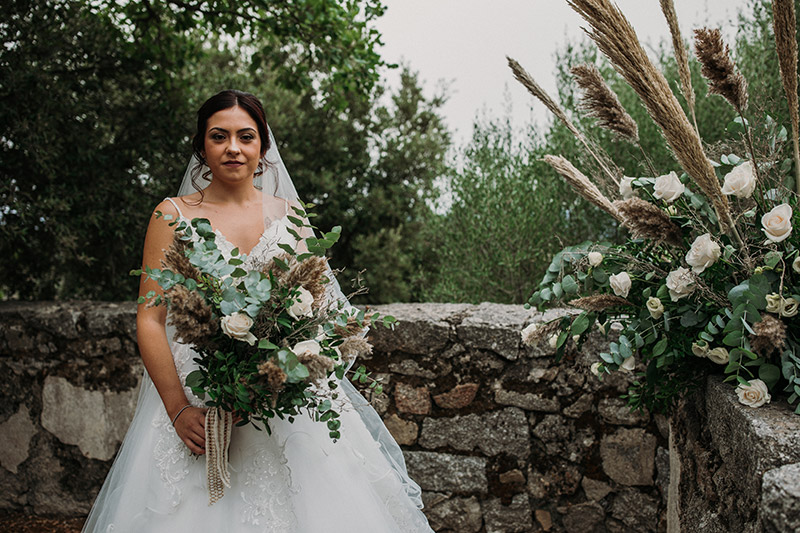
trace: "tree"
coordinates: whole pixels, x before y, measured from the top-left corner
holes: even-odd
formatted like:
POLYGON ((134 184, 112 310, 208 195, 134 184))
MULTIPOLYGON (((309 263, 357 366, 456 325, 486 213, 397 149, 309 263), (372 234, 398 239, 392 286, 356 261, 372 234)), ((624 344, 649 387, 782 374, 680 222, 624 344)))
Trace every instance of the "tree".
MULTIPOLYGON (((126 3, 37 0, 16 2, 4 9, 0 29, 5 45, 0 52, 0 91, 4 104, 0 110, 0 250, 7 259, 0 267, 0 286, 9 298, 132 298, 137 280, 125 277, 128 270, 138 265, 146 221, 153 206, 174 190, 188 159, 193 113, 215 85, 222 89, 230 80, 258 79, 242 88, 256 86, 287 103, 285 111, 276 113, 274 124, 285 122, 290 131, 293 105, 309 108, 307 124, 324 122, 323 116, 357 116, 368 111, 380 61, 375 49, 380 37, 368 23, 383 12, 379 0, 346 1, 254 2, 131 1, 126 3), (234 53, 221 45, 226 42, 237 42, 234 53), (234 77, 224 64, 237 64, 234 77)), ((353 154, 364 142, 349 134, 353 154)), ((313 146, 315 135, 303 141, 313 146)))

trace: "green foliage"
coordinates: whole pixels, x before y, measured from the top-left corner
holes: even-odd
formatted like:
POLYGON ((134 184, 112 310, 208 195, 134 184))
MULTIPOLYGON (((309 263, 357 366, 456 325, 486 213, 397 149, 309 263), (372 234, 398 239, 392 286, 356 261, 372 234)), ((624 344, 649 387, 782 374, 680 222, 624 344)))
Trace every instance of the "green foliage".
MULTIPOLYGON (((435 191, 432 182, 440 174, 449 139, 438 112, 444 98, 424 99, 415 75, 405 70, 401 90, 383 105, 375 83, 382 64, 375 51, 379 36, 369 23, 384 11, 378 0, 343 1, 259 2, 67 2, 40 0, 16 3, 3 11, 0 32, 7 44, 0 53, 0 89, 3 95, 0 161, 0 250, 9 260, 0 265, 1 289, 7 298, 36 299, 82 298, 129 299, 135 292, 136 279, 125 279, 122 273, 139 264, 145 227, 153 205, 175 192, 188 159, 195 111, 209 95, 232 86, 260 96, 301 197, 319 204, 317 225, 325 231, 340 224, 347 230, 331 261, 334 265, 368 269, 375 281, 391 262, 392 249, 376 252, 385 243, 378 235, 385 230, 402 236, 402 254, 416 247, 420 219, 435 191)), ((378 284, 371 298, 382 301, 407 298, 403 279, 378 284)))
POLYGON ((590 237, 601 238, 615 234, 613 223, 596 224, 597 219, 606 221, 606 216, 582 200, 545 164, 538 160, 549 148, 538 143, 533 135, 524 143, 516 142, 510 122, 493 120, 476 123, 472 139, 463 153, 464 166, 450 175, 448 190, 452 204, 446 213, 433 216, 426 230, 426 239, 435 254, 435 266, 424 295, 427 300, 479 302, 484 301, 523 303, 535 286, 535 280, 544 274, 549 257, 562 247, 559 239, 574 240, 590 237))

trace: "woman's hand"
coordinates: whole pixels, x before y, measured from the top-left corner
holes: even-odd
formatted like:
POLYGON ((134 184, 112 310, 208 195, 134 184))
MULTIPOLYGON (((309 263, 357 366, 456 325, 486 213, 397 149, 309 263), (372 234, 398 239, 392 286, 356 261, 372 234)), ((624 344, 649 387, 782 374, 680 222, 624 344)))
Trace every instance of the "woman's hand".
POLYGON ((207 409, 192 406, 185 409, 174 422, 174 426, 177 434, 190 450, 193 454, 201 455, 205 454, 205 418, 207 409))

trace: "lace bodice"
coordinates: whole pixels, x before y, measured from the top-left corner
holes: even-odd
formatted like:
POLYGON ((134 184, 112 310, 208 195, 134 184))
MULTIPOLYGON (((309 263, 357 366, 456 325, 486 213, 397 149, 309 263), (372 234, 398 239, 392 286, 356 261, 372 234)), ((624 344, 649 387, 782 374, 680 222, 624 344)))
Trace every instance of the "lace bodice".
MULTIPOLYGON (((286 214, 282 217, 265 224, 265 228, 258 241, 249 252, 244 260, 244 265, 249 265, 265 262, 282 251, 277 244, 287 244, 293 246, 297 243, 294 238, 287 230, 287 225, 292 224, 289 220, 289 206, 286 202, 286 214)), ((237 247, 221 232, 215 228, 213 230, 216 236, 216 244, 224 257, 230 258, 232 251, 237 247)), ((176 208, 179 218, 188 224, 190 220, 184 216, 176 202, 171 198, 165 198, 176 208)))

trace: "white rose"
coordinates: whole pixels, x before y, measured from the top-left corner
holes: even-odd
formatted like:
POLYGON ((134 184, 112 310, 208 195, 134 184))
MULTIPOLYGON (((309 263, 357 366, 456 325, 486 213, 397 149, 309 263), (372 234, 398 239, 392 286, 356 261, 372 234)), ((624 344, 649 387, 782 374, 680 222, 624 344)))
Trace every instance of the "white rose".
POLYGON ((625 200, 629 199, 635 195, 632 185, 632 182, 637 178, 631 177, 623 177, 619 184, 619 193, 621 197, 625 200))
POLYGON ((600 374, 599 368, 601 364, 600 362, 593 362, 590 368, 590 372, 599 378, 600 374))
POLYGON ((790 298, 782 299, 780 315, 784 317, 792 317, 798 314, 798 302, 795 298, 791 297, 790 298))
POLYGON ((679 268, 669 273, 666 279, 666 284, 672 301, 676 301, 689 295, 695 288, 695 283, 691 273, 689 270, 683 267, 679 267, 679 268))
POLYGON ((249 330, 253 325, 253 319, 243 312, 237 312, 228 316, 224 316, 221 320, 221 328, 224 333, 231 338, 245 342, 253 346, 257 339, 249 330))
POLYGON ((736 392, 740 403, 755 408, 770 402, 771 398, 766 385, 762 380, 758 379, 750 379, 750 385, 739 384, 736 389, 736 392))
POLYGON ((668 174, 657 177, 655 181, 654 190, 654 197, 661 199, 669 203, 673 202, 683 194, 685 187, 681 182, 676 173, 673 171, 668 174))
POLYGON ((548 340, 548 345, 553 349, 557 349, 558 335, 553 334, 548 340))
POLYGON ((693 271, 697 274, 701 273, 719 259, 721 252, 720 246, 712 239, 710 233, 706 233, 696 238, 685 257, 686 262, 691 266, 693 271))
POLYGON ((609 276, 609 283, 615 295, 625 298, 627 297, 631 287, 631 279, 628 273, 623 271, 618 274, 609 276))
POLYGON ((632 356, 623 361, 623 362, 619 367, 619 369, 628 372, 632 371, 635 367, 636 361, 635 363, 635 358, 632 356))
POLYGON ((799 254, 794 260, 792 264, 792 268, 796 273, 800 273, 800 255, 799 254))
POLYGON ((784 317, 791 317, 797 315, 799 304, 797 300, 792 297, 788 298, 784 298, 777 293, 771 293, 766 296, 767 305, 765 310, 768 312, 778 314, 784 317))
POLYGON ((537 324, 533 323, 524 328, 521 333, 522 339, 523 344, 530 346, 532 346, 534 342, 533 336, 537 328, 537 324))
POLYGON ((748 198, 753 194, 756 184, 756 179, 753 165, 751 161, 747 161, 732 169, 724 178, 724 184, 722 188, 722 193, 726 195, 733 195, 742 198, 748 198))
POLYGON ((315 340, 312 339, 299 342, 292 348, 292 352, 297 355, 302 354, 307 352, 311 353, 315 355, 319 355, 321 351, 321 347, 319 343, 315 340))
POLYGON ((589 252, 587 255, 588 263, 589 261, 590 266, 595 267, 599 266, 602 262, 604 258, 602 254, 598 252, 589 252))
POLYGON ((773 242, 781 242, 789 236, 792 230, 791 220, 792 216, 792 208, 786 203, 777 206, 763 216, 761 220, 762 228, 768 239, 773 242))
POLYGON ((723 347, 718 347, 708 351, 706 355, 711 361, 717 364, 727 364, 729 361, 729 353, 727 349, 723 347))
POLYGON ((701 341, 693 343, 691 349, 693 354, 698 357, 706 357, 709 351, 709 347, 707 343, 701 340, 701 341))
POLYGON ((649 297, 646 304, 647 309, 649 313, 652 318, 657 320, 662 317, 664 312, 664 308, 663 304, 659 298, 655 297, 649 297))
POLYGON ((766 311, 772 313, 780 313, 781 309, 782 297, 777 293, 772 293, 765 296, 767 304, 766 305, 766 311))
POLYGON ((313 313, 312 305, 314 300, 312 295, 309 291, 302 287, 297 288, 299 295, 295 297, 293 304, 287 310, 290 316, 295 319, 299 319, 301 317, 310 317, 313 313))

